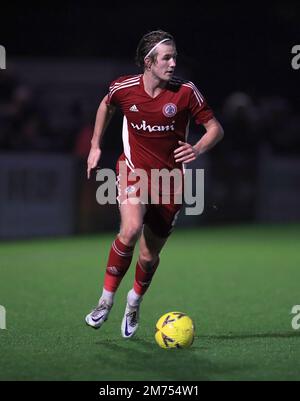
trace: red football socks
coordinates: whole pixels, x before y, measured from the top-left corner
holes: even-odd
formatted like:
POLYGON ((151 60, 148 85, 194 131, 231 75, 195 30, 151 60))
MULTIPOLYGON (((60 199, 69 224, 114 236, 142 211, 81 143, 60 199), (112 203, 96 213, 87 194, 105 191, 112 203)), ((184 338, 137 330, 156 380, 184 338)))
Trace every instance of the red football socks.
POLYGON ((122 279, 126 273, 131 263, 134 249, 134 246, 127 246, 122 243, 117 236, 113 243, 110 252, 107 264, 104 281, 104 287, 107 291, 114 292, 116 291, 122 279))
POLYGON ((150 285, 154 274, 159 264, 160 259, 158 257, 158 259, 150 271, 147 272, 144 270, 142 268, 139 261, 137 263, 136 268, 134 285, 134 289, 137 294, 142 295, 146 292, 150 285))

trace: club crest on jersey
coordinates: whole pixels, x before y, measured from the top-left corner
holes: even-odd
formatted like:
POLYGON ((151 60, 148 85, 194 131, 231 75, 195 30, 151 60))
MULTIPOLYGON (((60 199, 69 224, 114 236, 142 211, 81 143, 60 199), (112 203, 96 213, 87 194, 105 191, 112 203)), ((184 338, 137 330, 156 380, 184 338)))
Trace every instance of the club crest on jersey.
POLYGON ((168 103, 164 105, 162 110, 164 115, 167 117, 172 117, 176 115, 177 111, 177 106, 175 104, 171 103, 168 103))

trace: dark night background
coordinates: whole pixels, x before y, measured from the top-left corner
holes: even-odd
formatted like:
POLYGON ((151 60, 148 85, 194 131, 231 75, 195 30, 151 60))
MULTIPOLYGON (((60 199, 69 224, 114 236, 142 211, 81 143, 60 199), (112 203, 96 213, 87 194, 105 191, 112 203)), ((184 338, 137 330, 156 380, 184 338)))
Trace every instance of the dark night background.
MULTIPOLYGON (((122 74, 137 73, 134 63, 135 49, 142 35, 150 30, 161 29, 171 32, 176 40, 178 52, 178 74, 193 81, 205 95, 225 129, 225 139, 198 165, 207 169, 206 211, 199 222, 246 221, 294 221, 300 218, 299 213, 290 204, 292 197, 295 205, 299 201, 298 180, 300 145, 299 93, 300 71, 292 68, 292 47, 300 43, 299 15, 300 5, 295 2, 237 2, 211 3, 200 1, 173 2, 136 1, 84 2, 74 1, 59 3, 11 2, 1 6, 0 44, 6 48, 7 69, 0 71, 0 149, 8 157, 28 153, 58 155, 64 154, 76 159, 77 171, 73 200, 74 210, 85 210, 84 223, 73 222, 71 232, 88 232, 114 226, 114 218, 101 221, 96 203, 91 206, 89 199, 94 198, 95 186, 88 193, 84 176, 88 146, 97 107, 111 80, 122 74), (280 214, 276 208, 268 214, 269 204, 280 193, 280 214), (283 175, 280 165, 282 156, 289 166, 283 175), (286 185, 283 191, 273 185, 282 181, 286 185), (268 193, 269 201, 260 201, 268 193), (81 206, 77 204, 80 197, 84 198, 81 206), (273 188, 266 191, 266 182, 273 188), (277 173, 278 167, 283 176, 277 173)), ((121 149, 120 114, 112 123, 104 142, 103 166, 112 167, 121 149)), ((190 141, 197 141, 195 127, 192 127, 190 141)))
POLYGON ((296 102, 298 74, 290 68, 291 59, 290 48, 300 42, 299 16, 300 7, 297 2, 248 3, 238 2, 211 3, 199 1, 176 2, 172 1, 142 3, 138 1, 122 2, 88 2, 72 1, 55 5, 55 2, 35 3, 12 2, 1 6, 1 42, 6 46, 9 57, 95 58, 111 58, 133 59, 137 42, 145 32, 159 28, 169 31, 176 37, 179 54, 179 61, 201 77, 201 83, 217 101, 231 91, 238 89, 246 90, 252 94, 281 94, 288 96, 296 102))

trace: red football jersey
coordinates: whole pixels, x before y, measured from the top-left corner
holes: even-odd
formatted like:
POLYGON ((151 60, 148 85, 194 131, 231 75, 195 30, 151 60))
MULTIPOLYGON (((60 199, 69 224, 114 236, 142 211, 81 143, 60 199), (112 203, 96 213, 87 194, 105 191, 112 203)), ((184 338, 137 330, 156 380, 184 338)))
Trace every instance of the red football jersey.
POLYGON ((142 75, 125 76, 113 81, 109 89, 108 102, 120 107, 124 115, 123 126, 123 137, 124 153, 127 165, 133 170, 139 168, 146 170, 168 168, 166 169, 182 168, 182 163, 176 163, 174 157, 174 150, 179 146, 178 141, 187 141, 190 117, 194 118, 196 124, 202 124, 207 122, 213 117, 213 113, 207 104, 203 96, 192 82, 173 77, 159 95, 153 98, 147 94, 144 88, 142 75))

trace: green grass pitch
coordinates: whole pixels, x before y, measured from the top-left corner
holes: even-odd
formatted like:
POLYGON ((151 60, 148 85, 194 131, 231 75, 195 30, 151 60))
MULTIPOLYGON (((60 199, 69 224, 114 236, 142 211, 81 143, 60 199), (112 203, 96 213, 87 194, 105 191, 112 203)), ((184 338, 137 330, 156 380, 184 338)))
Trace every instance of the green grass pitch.
POLYGON ((300 380, 300 331, 292 328, 292 307, 300 303, 300 227, 296 225, 253 226, 202 228, 191 230, 175 230, 161 254, 161 263, 142 305, 140 327, 134 339, 124 340, 121 336, 120 327, 125 305, 126 293, 132 286, 136 256, 120 287, 109 319, 99 331, 85 326, 84 317, 96 303, 101 289, 107 255, 115 234, 63 239, 53 239, 19 242, 5 242, 0 245, 0 304, 6 308, 6 330, 0 330, 0 380, 246 380, 300 380), (196 336, 193 346, 186 350, 162 350, 156 344, 154 338, 155 323, 162 314, 174 310, 184 311, 193 318, 196 326, 196 336))

